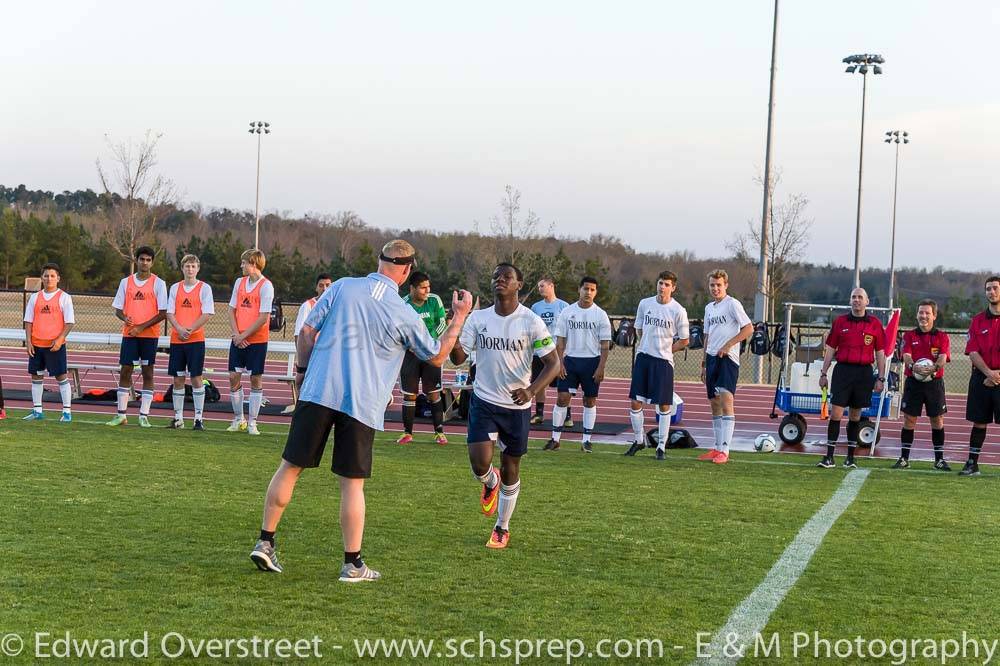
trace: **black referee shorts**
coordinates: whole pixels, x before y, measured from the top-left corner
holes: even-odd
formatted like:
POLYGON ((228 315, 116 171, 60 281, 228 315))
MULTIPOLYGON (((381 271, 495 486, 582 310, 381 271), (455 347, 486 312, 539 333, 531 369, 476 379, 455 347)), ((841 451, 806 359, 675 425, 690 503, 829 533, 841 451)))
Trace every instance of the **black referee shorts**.
POLYGON ((947 413, 946 396, 943 379, 935 378, 928 382, 922 382, 911 376, 906 378, 900 408, 904 414, 914 417, 921 417, 922 409, 926 411, 927 416, 933 418, 947 413))
POLYGON ((987 377, 974 367, 970 378, 966 409, 966 420, 975 423, 1000 423, 1000 387, 986 387, 983 383, 987 377))
POLYGON ((421 361, 415 354, 408 350, 406 350, 400 372, 400 384, 402 392, 412 394, 418 394, 421 386, 425 394, 441 390, 442 374, 441 368, 425 361, 421 361))
POLYGON ((375 430, 346 414, 315 403, 300 401, 293 415, 290 429, 282 457, 288 462, 303 468, 315 468, 319 465, 332 428, 334 442, 332 466, 333 473, 348 478, 370 478, 372 466, 372 452, 375 430))
POLYGON ((848 408, 869 408, 872 403, 872 394, 876 378, 870 365, 837 363, 834 368, 830 386, 830 400, 832 405, 848 408))

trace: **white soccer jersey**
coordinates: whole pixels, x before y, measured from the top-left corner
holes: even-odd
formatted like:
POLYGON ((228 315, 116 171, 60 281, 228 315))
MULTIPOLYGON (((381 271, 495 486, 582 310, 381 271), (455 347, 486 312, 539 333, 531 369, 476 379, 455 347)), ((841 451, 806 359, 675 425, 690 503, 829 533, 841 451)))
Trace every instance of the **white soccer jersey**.
MULTIPOLYGON (((711 302, 706 305, 703 324, 705 354, 709 356, 715 356, 723 345, 737 335, 742 327, 752 323, 741 303, 737 300, 728 295, 719 302, 711 302)), ((739 345, 734 345, 728 352, 729 358, 739 365, 740 361, 739 345)))
MULTIPOLYGON (((200 291, 198 296, 201 304, 201 312, 204 314, 214 314, 214 296, 210 285, 206 282, 202 282, 200 291)), ((194 285, 189 289, 182 281, 171 285, 169 292, 167 308, 166 310, 167 314, 176 314, 176 304, 178 289, 183 288, 185 294, 191 294, 194 290, 194 285)))
POLYGON ((306 319, 318 300, 318 297, 314 297, 309 299, 301 304, 295 322, 293 335, 298 337, 305 323, 306 319))
POLYGON ((522 304, 514 312, 505 317, 498 315, 494 307, 473 311, 465 322, 459 341, 466 352, 476 354, 476 378, 474 382, 474 393, 481 399, 492 404, 509 409, 531 409, 531 402, 520 406, 514 403, 510 394, 512 390, 529 387, 531 380, 532 356, 542 357, 555 350, 555 345, 543 320, 522 304))
POLYGON ((62 312, 64 323, 75 324, 75 315, 71 296, 64 291, 56 289, 57 291, 50 293, 42 291, 33 293, 29 298, 27 303, 23 320, 25 322, 33 323, 34 317, 34 312, 37 298, 41 297, 45 301, 50 301, 54 298, 56 293, 60 293, 59 300, 59 306, 62 312))
POLYGON ((601 341, 610 341, 612 336, 611 323, 606 313, 600 306, 593 304, 587 308, 581 308, 577 302, 566 308, 559 314, 552 333, 558 337, 565 338, 565 356, 576 358, 588 358, 599 357, 601 353, 601 341))
POLYGON ((637 352, 664 359, 673 364, 672 346, 675 339, 689 339, 689 324, 686 310, 674 299, 665 304, 660 304, 655 296, 642 299, 638 307, 635 323, 635 328, 642 333, 637 352))

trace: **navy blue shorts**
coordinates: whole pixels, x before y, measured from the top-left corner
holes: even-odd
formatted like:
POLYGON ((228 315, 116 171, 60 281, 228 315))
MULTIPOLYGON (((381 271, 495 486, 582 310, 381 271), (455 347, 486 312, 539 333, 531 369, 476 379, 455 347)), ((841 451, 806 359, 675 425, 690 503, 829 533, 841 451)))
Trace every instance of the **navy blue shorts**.
POLYGON ((706 383, 707 395, 710 400, 716 397, 719 393, 718 389, 724 389, 735 396, 740 366, 729 357, 706 356, 706 383))
POLYGON ((172 343, 169 349, 168 375, 176 377, 181 376, 197 377, 203 375, 205 352, 205 341, 186 343, 172 343))
POLYGON ((158 344, 158 338, 153 338, 123 337, 120 350, 119 364, 132 366, 136 365, 151 366, 155 365, 155 360, 158 344))
POLYGON ((28 373, 34 375, 40 375, 47 370, 50 377, 62 375, 67 373, 67 356, 66 347, 64 344, 58 351, 52 352, 50 348, 34 347, 34 356, 28 358, 28 373))
POLYGON ((671 405, 673 401, 674 368, 671 363, 666 360, 639 352, 636 357, 632 372, 629 395, 630 399, 656 405, 671 405))
POLYGON ((251 376, 262 375, 264 372, 267 350, 267 342, 256 343, 251 344, 244 348, 240 348, 231 343, 229 351, 228 364, 228 368, 230 372, 248 372, 251 376))
POLYGON ((558 380, 558 392, 574 392, 581 386, 585 397, 598 397, 599 384, 593 380, 593 376, 600 362, 600 357, 567 357, 563 358, 567 378, 558 380))
POLYGON ((513 409, 497 406, 481 399, 473 392, 469 411, 467 444, 491 441, 499 441, 501 452, 514 457, 520 457, 527 452, 530 423, 531 409, 513 409))

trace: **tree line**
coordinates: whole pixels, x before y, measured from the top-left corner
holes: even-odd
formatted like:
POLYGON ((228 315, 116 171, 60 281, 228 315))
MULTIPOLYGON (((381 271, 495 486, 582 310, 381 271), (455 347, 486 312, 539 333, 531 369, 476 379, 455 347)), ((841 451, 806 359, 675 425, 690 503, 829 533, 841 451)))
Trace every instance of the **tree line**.
MULTIPOLYGON (((261 217, 261 248, 267 255, 266 275, 273 281, 278 296, 285 302, 299 302, 313 295, 316 274, 327 272, 334 278, 366 274, 376 269, 378 247, 393 237, 405 238, 417 248, 420 269, 430 274, 434 290, 443 294, 460 287, 468 288, 484 302, 491 302, 490 272, 497 261, 512 260, 525 272, 525 301, 534 301, 536 280, 545 275, 554 279, 559 297, 574 301, 580 277, 591 274, 601 282, 597 302, 613 314, 633 314, 640 299, 654 294, 657 273, 668 268, 679 276, 678 299, 696 319, 709 299, 705 275, 714 268, 726 268, 731 278, 730 292, 752 310, 757 267, 751 252, 732 250, 732 257, 700 258, 689 252, 639 253, 612 235, 594 235, 586 239, 554 236, 550 230, 541 229, 536 215, 521 210, 520 193, 510 187, 488 229, 448 233, 417 229, 381 229, 370 226, 355 213, 293 215, 269 213, 261 217)), ((51 260, 61 265, 64 288, 77 292, 112 293, 131 266, 109 230, 115 219, 109 211, 121 202, 120 194, 82 190, 61 193, 0 185, 0 287, 20 289, 26 276, 36 276, 41 265, 51 260)), ((139 241, 157 249, 154 271, 169 282, 181 279, 179 259, 189 251, 202 259, 201 278, 210 284, 220 299, 228 295, 239 268, 239 255, 253 243, 253 213, 225 208, 204 210, 199 205, 160 204, 157 221, 139 241)), ((983 307, 982 274, 951 269, 897 269, 898 303, 909 310, 923 297, 934 297, 941 305, 940 325, 962 327, 983 307)), ((787 286, 778 299, 820 303, 847 304, 853 273, 845 267, 796 261, 785 266, 787 286)), ((865 270, 862 281, 875 305, 887 303, 888 271, 865 270)))

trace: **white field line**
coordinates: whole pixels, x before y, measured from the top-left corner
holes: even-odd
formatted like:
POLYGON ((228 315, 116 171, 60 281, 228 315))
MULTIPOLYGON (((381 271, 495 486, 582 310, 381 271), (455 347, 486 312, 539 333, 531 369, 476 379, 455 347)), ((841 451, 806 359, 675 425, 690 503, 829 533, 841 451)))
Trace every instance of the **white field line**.
POLYGON ((802 528, 756 589, 733 611, 725 625, 713 637, 707 652, 711 656, 705 659, 695 659, 694 664, 736 664, 766 625, 771 615, 795 584, 818 549, 828 531, 854 500, 868 476, 870 470, 858 469, 848 473, 829 501, 819 509, 802 528))

